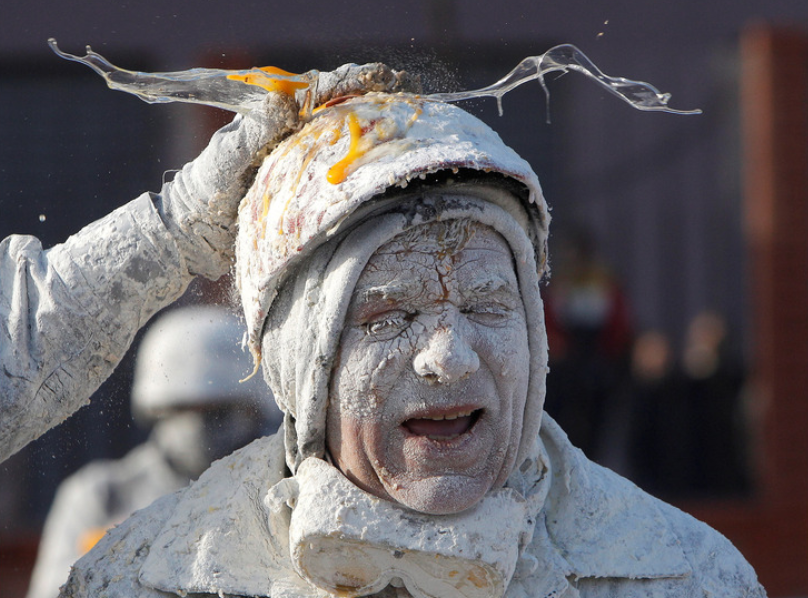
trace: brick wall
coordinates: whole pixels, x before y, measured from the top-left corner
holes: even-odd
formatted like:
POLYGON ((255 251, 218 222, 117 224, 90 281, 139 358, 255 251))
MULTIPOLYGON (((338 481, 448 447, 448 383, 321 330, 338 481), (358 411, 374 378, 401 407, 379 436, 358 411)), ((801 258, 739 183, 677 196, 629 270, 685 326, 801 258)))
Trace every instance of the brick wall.
POLYGON ((754 347, 752 364, 754 412, 758 415, 758 489, 752 500, 734 503, 680 505, 727 535, 752 563, 771 597, 808 594, 808 36, 800 32, 760 27, 748 28, 742 39, 742 99, 743 110, 745 215, 754 347))

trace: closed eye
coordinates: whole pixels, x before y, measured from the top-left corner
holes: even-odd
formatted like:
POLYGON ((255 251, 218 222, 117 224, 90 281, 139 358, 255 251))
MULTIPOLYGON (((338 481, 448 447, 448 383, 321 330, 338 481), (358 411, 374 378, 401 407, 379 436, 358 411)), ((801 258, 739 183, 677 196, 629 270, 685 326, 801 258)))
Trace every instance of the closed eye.
POLYGON ((365 331, 367 336, 373 337, 373 340, 388 340, 397 336, 406 329, 414 318, 414 315, 404 310, 390 310, 373 316, 361 324, 365 331))
POLYGON ((507 306, 497 302, 484 302, 468 304, 460 310, 466 317, 474 322, 491 327, 497 327, 505 325, 511 318, 513 310, 507 306))

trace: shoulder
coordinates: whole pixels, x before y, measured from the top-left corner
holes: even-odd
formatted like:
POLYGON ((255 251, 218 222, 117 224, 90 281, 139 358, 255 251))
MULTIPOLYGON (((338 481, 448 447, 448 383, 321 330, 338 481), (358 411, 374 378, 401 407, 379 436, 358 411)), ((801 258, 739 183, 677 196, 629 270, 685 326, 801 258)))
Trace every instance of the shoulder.
POLYGON ((97 545, 74 565, 67 583, 62 589, 61 598, 81 598, 85 597, 102 598, 124 597, 155 598, 169 595, 142 586, 138 579, 140 567, 150 550, 152 542, 180 500, 181 492, 160 498, 145 509, 137 512, 123 523, 109 531, 97 545))
MULTIPOLYGON (((245 525, 262 525, 256 516, 248 521, 241 521, 234 509, 246 505, 260 512, 261 489, 272 483, 276 453, 282 461, 282 436, 277 435, 257 440, 229 456, 214 463, 197 481, 186 488, 161 498, 134 514, 122 524, 110 530, 98 544, 75 564, 61 598, 159 598, 194 589, 194 585, 183 585, 200 560, 210 562, 210 556, 201 552, 203 548, 212 550, 215 556, 219 548, 229 553, 219 542, 206 542, 211 538, 225 536, 233 540, 228 549, 238 552, 239 533, 245 525), (168 588, 172 584, 179 584, 173 594, 153 589, 157 587, 168 588)), ((215 575, 213 570, 202 572, 215 575)))
POLYGON ((734 598, 739 597, 765 597, 765 591, 759 583, 755 571, 730 541, 718 531, 671 505, 657 500, 658 507, 681 543, 685 556, 692 568, 695 585, 703 591, 705 596, 734 598))
POLYGON ((720 533, 678 509, 651 496, 623 477, 588 460, 581 451, 573 447, 556 423, 548 418, 542 424, 542 440, 548 452, 553 480, 546 505, 547 528, 556 548, 570 565, 582 595, 592 598, 611 596, 704 596, 733 598, 766 596, 753 569, 734 546, 720 533))

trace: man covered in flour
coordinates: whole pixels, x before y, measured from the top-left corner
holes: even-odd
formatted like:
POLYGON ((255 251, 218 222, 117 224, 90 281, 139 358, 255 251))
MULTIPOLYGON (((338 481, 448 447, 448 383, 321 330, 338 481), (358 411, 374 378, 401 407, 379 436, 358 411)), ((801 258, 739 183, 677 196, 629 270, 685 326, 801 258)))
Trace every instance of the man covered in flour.
POLYGON ((114 529, 75 565, 62 597, 262 596, 415 596, 419 598, 765 596, 751 567, 722 535, 584 458, 543 410, 547 349, 539 282, 546 269, 549 214, 535 173, 488 126, 453 105, 408 93, 356 93, 327 102, 267 155, 239 209, 236 274, 252 352, 286 417, 280 434, 258 440, 216 463, 188 488, 159 500, 114 529))

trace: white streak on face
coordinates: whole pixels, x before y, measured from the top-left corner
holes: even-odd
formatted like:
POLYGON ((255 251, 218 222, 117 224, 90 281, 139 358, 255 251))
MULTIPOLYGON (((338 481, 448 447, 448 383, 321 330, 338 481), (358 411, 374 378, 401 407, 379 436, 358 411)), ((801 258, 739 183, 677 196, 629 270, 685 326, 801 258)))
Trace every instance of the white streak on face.
POLYGON ((529 357, 525 315, 509 246, 499 234, 487 226, 466 222, 465 230, 471 237, 447 241, 447 223, 430 223, 400 236, 378 249, 365 268, 354 291, 331 383, 327 427, 327 446, 338 467, 359 486, 380 497, 396 501, 421 512, 438 514, 459 512, 475 504, 489 489, 503 485, 511 471, 520 441, 529 374, 529 357))

